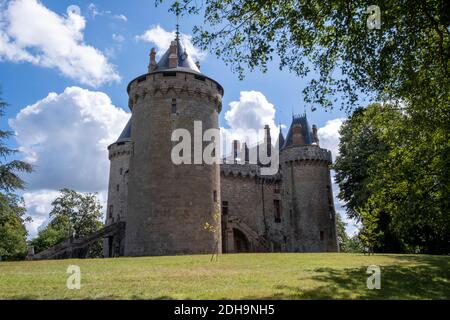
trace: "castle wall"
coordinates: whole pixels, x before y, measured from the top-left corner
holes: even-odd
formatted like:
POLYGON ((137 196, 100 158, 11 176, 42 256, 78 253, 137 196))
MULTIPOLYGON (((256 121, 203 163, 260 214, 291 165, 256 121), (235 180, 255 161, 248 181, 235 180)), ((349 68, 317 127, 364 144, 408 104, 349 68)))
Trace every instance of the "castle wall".
POLYGON ((130 256, 187 254, 196 253, 211 253, 217 240, 221 251, 221 241, 220 222, 216 223, 213 216, 216 212, 220 213, 220 180, 219 165, 193 164, 174 165, 171 160, 171 149, 179 142, 171 142, 171 133, 178 128, 187 129, 194 138, 194 120, 202 121, 203 131, 210 128, 218 128, 218 116, 221 106, 222 89, 216 82, 204 77, 199 78, 190 73, 178 72, 147 74, 130 84, 130 106, 133 110, 131 139, 134 143, 134 152, 130 162, 130 169, 127 225, 125 254, 130 256), (203 226, 207 222, 218 227, 218 232, 214 233, 204 230, 203 226), (172 113, 172 99, 176 99, 176 114, 172 113))
POLYGON ((233 228, 238 228, 248 239, 251 243, 249 251, 262 251, 266 252, 286 250, 285 242, 284 223, 284 219, 280 211, 281 216, 279 220, 275 218, 275 207, 274 200, 278 200, 281 211, 282 209, 281 196, 279 192, 280 188, 279 182, 270 178, 266 180, 257 175, 247 175, 251 166, 235 164, 236 165, 222 165, 221 186, 221 191, 222 201, 226 201, 228 206, 228 216, 222 216, 224 229, 224 252, 234 252, 238 251, 233 242, 235 236, 233 233, 233 228))
POLYGON ((300 252, 315 252, 338 251, 336 234, 335 217, 332 194, 329 166, 331 162, 331 152, 316 146, 305 146, 303 147, 294 147, 283 150, 281 158, 283 177, 283 199, 284 207, 283 214, 289 218, 288 227, 289 232, 288 243, 289 251, 300 252))

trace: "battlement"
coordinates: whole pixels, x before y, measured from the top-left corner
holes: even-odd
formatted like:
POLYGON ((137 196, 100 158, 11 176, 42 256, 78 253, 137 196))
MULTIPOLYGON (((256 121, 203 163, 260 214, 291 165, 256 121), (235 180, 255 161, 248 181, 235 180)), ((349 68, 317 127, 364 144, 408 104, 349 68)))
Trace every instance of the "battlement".
POLYGON ((131 81, 128 86, 129 102, 129 106, 131 110, 140 99, 145 99, 146 96, 167 96, 172 90, 178 96, 186 95, 187 96, 195 96, 207 98, 215 103, 220 113, 222 106, 222 98, 224 91, 221 85, 217 82, 203 75, 182 71, 162 71, 160 72, 155 72, 143 75, 131 81))
POLYGON ((327 164, 332 164, 332 158, 331 151, 313 145, 311 146, 294 146, 286 148, 280 153, 280 163, 292 162, 305 161, 319 162, 323 162, 327 164))
POLYGON ((112 144, 108 147, 109 155, 109 160, 122 156, 130 156, 132 152, 132 142, 130 141, 120 141, 112 144))

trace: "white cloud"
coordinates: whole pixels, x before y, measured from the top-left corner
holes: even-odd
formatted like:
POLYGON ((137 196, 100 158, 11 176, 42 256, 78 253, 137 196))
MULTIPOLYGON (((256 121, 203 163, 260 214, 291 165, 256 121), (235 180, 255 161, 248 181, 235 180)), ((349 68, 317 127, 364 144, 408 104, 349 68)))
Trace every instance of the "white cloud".
POLYGON ((115 34, 112 34, 112 37, 113 41, 120 43, 124 41, 125 39, 126 38, 122 35, 118 34, 113 33, 115 34))
POLYGON ((10 119, 9 124, 17 134, 16 138, 19 145, 19 149, 24 153, 25 159, 35 165, 35 172, 27 177, 28 189, 33 190, 47 189, 52 190, 68 187, 81 191, 100 191, 106 189, 107 185, 109 160, 108 162, 107 146, 119 136, 130 115, 121 109, 112 105, 110 98, 104 93, 91 91, 75 87, 69 87, 61 94, 49 93, 47 97, 21 110, 14 119, 10 119))
MULTIPOLYGON (((142 35, 136 36, 136 40, 152 43, 156 46, 157 54, 160 57, 170 47, 170 43, 175 39, 175 31, 168 32, 159 25, 156 25, 145 31, 142 35)), ((207 54, 196 47, 192 43, 192 36, 190 35, 181 33, 180 36, 181 42, 189 56, 195 61, 201 61, 205 59, 207 54)))
POLYGON ((229 103, 229 109, 225 114, 225 119, 229 128, 221 128, 222 134, 222 153, 228 154, 231 150, 231 146, 232 140, 237 140, 248 143, 248 145, 253 145, 264 139, 264 128, 266 124, 270 126, 273 143, 275 143, 279 133, 279 129, 275 122, 275 115, 276 111, 274 105, 269 102, 262 92, 254 91, 241 91, 239 101, 233 101, 229 103))
POLYGON ((340 137, 339 130, 345 119, 343 118, 338 118, 331 120, 327 121, 325 126, 318 129, 318 135, 320 142, 320 146, 329 150, 332 152, 333 160, 334 161, 336 157, 339 153, 339 143, 340 137))
POLYGON ((23 195, 26 205, 28 214, 34 221, 26 225, 31 237, 36 235, 39 227, 45 225, 48 221, 48 214, 51 209, 51 203, 58 194, 58 190, 65 187, 71 188, 81 192, 98 192, 101 204, 105 209, 109 168, 109 164, 107 146, 116 140, 131 115, 113 105, 110 99, 105 93, 92 91, 76 87, 69 87, 61 94, 49 93, 47 97, 21 110, 14 119, 9 119, 9 124, 16 133, 16 138, 20 149, 23 153, 26 161, 31 162, 35 167, 35 172, 26 176, 27 190, 23 195))
POLYGON ((70 12, 65 16, 61 16, 50 10, 36 0, 12 0, 0 14, 0 59, 15 62, 28 62, 39 66, 58 69, 63 75, 87 85, 95 86, 114 81, 119 81, 120 77, 115 70, 114 66, 110 64, 104 54, 97 49, 84 43, 83 34, 86 22, 83 16, 70 12))
POLYGON ((109 10, 100 10, 94 3, 90 3, 88 6, 88 11, 91 17, 95 20, 96 16, 108 16, 114 19, 120 20, 124 22, 128 22, 128 18, 123 14, 111 14, 113 13, 109 10))

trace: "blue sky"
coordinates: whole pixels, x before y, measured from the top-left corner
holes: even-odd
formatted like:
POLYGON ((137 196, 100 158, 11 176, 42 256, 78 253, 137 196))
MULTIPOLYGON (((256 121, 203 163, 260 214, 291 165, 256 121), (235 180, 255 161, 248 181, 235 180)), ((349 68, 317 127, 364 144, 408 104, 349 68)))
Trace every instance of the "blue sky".
MULTIPOLYGON (((25 157, 37 162, 40 173, 34 173, 25 196, 30 213, 36 221, 30 228, 32 234, 45 221, 44 212, 48 211, 49 201, 59 187, 73 187, 83 191, 103 191, 90 189, 80 184, 71 185, 70 171, 79 172, 77 156, 86 152, 83 148, 89 140, 98 137, 104 147, 120 130, 128 111, 126 85, 137 76, 146 72, 150 48, 161 46, 158 42, 164 34, 160 31, 171 32, 175 29, 176 18, 169 12, 167 4, 154 7, 154 0, 112 1, 98 1, 32 0, 26 1, 20 0, 0 1, 0 59, 0 84, 2 88, 2 98, 10 104, 5 117, 0 119, 0 126, 18 132, 19 137, 8 142, 11 146, 25 150, 25 157), (84 130, 90 132, 90 137, 83 137, 78 133, 74 136, 67 134, 74 142, 68 145, 67 140, 56 143, 48 138, 52 129, 52 140, 66 135, 62 124, 69 130, 84 130), (69 118, 73 110, 83 110, 82 115, 89 113, 92 121, 97 126, 84 129, 87 119, 69 118), (61 34, 73 48, 68 52, 51 41, 52 36, 61 34), (89 108, 89 104, 107 105, 108 113, 94 114, 89 108), (69 16, 68 7, 75 5, 81 10, 69 16), (67 109, 70 104, 76 105, 78 109, 67 109), (151 37, 145 37, 145 33, 152 30, 151 37), (33 30, 40 29, 44 30, 34 35, 33 30), (34 108, 22 109, 35 104, 34 108), (52 91, 57 95, 48 97, 52 91), (61 166, 53 171, 52 166, 61 166), (38 179, 39 174, 47 178, 38 179), (94 130, 102 127, 101 132, 94 130)), ((260 121, 272 121, 276 124, 290 125, 292 113, 303 113, 306 106, 309 122, 321 128, 323 144, 333 150, 337 147, 337 130, 341 119, 346 117, 344 112, 337 110, 325 112, 320 106, 314 113, 303 103, 302 92, 308 81, 279 69, 276 61, 269 65, 269 71, 264 74, 258 71, 248 72, 243 82, 221 61, 210 54, 200 52, 202 72, 220 82, 224 88, 223 110, 220 116, 221 127, 229 128, 232 124, 226 115, 232 101, 237 107, 248 108, 241 100, 243 92, 258 92, 256 112, 260 102, 264 105, 261 110, 274 110, 274 117, 268 113, 260 121)), ((181 32, 187 35, 191 34, 193 26, 202 22, 200 15, 181 18, 181 32)), ((106 156, 102 152, 95 153, 98 158, 106 156)), ((353 233, 354 227, 350 226, 348 231, 353 233)), ((96 176, 86 171, 87 176, 96 176)), ((85 161, 94 162, 94 158, 85 161)), ((99 175, 106 171, 101 169, 99 175)), ((102 183, 97 188, 102 189, 102 183)))

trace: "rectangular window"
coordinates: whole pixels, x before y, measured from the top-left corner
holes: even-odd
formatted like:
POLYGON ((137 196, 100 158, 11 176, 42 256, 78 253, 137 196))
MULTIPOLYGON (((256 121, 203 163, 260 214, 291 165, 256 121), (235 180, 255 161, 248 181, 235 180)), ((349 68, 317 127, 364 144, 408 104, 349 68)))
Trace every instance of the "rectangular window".
POLYGON ((280 201, 278 200, 274 200, 274 205, 275 219, 275 223, 281 223, 281 214, 280 201))
POLYGON ((215 189, 213 192, 213 201, 216 202, 217 202, 217 192, 215 189))
POLYGON ((109 208, 108 217, 111 218, 113 217, 113 205, 110 205, 109 208))
POLYGON ((322 231, 320 231, 320 240, 323 241, 324 239, 324 232, 322 231))
POLYGON ((120 185, 118 184, 117 183, 116 188, 116 189, 118 193, 120 189, 120 185))
POLYGON ((222 215, 228 215, 228 201, 222 201, 222 215))
POLYGON ((171 113, 174 114, 178 113, 177 112, 177 103, 176 99, 172 99, 171 109, 171 113))

